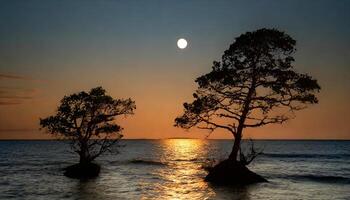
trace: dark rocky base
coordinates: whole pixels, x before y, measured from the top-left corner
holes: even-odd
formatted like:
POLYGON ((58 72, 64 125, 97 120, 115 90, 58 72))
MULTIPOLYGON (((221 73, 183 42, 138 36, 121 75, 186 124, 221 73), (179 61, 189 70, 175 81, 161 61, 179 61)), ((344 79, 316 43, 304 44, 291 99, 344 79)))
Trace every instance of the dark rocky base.
POLYGON ((64 169, 64 175, 71 178, 83 179, 87 179, 97 177, 99 174, 100 170, 100 166, 96 164, 92 163, 87 163, 89 164, 77 164, 69 166, 64 169))
POLYGON ((238 162, 228 160, 224 160, 212 168, 208 170, 209 174, 205 177, 205 180, 212 183, 224 185, 246 185, 263 182, 267 182, 267 180, 261 176, 251 171, 244 165, 238 162))

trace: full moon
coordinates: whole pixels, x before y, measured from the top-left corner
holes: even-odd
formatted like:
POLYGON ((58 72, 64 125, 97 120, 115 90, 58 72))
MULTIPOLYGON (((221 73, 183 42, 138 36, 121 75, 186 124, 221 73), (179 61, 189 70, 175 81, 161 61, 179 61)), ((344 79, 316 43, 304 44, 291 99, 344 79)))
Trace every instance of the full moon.
POLYGON ((177 44, 178 48, 183 49, 185 49, 186 48, 188 43, 187 42, 185 39, 181 38, 177 41, 177 44))

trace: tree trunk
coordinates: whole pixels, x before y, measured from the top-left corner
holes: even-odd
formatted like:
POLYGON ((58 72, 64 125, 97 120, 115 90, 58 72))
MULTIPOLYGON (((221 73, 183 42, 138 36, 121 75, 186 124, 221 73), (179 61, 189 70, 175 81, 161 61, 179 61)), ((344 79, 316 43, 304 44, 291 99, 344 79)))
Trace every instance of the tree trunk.
POLYGON ((90 162, 89 158, 87 154, 87 145, 86 143, 82 143, 81 145, 81 149, 79 154, 80 158, 79 164, 84 165, 89 163, 90 162))
POLYGON ((238 161, 237 158, 240 147, 241 139, 241 134, 237 135, 239 134, 235 135, 234 144, 231 152, 229 156, 229 160, 234 161, 238 161))
POLYGON ((81 154, 80 157, 80 159, 79 164, 84 165, 88 163, 89 163, 89 162, 86 156, 85 156, 81 154))
POLYGON ((247 115, 250 109, 249 106, 250 106, 251 98, 253 94, 255 91, 256 78, 257 77, 253 76, 252 84, 250 88, 249 89, 247 96, 245 100, 244 105, 241 116, 240 115, 239 123, 237 128, 237 132, 235 133, 234 134, 235 139, 233 149, 232 147, 232 151, 229 157, 229 160, 234 161, 238 161, 237 158, 240 147, 242 136, 244 125, 247 115))

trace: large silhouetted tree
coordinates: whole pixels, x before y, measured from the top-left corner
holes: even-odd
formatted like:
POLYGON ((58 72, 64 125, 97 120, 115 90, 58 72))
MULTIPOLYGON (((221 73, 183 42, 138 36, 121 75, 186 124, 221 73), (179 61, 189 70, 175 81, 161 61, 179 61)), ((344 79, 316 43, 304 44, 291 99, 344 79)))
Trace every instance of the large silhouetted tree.
POLYGON ((115 144, 122 136, 122 127, 115 123, 115 117, 122 115, 128 115, 133 114, 133 112, 136 107, 135 102, 130 99, 113 99, 111 96, 107 95, 105 90, 100 87, 91 89, 88 93, 84 91, 67 96, 62 99, 55 115, 40 120, 41 127, 51 134, 69 141, 71 145, 72 150, 78 154, 80 158, 80 164, 88 164, 103 153, 110 150, 113 144, 115 144))
MULTIPOLYGON (((296 41, 285 33, 274 29, 260 29, 253 32, 248 32, 236 38, 227 51, 225 51, 220 62, 214 61, 211 72, 197 78, 198 88, 193 95, 194 99, 193 103, 184 103, 184 114, 175 119, 175 125, 187 129, 195 126, 202 129, 208 129, 212 131, 216 129, 224 129, 231 133, 234 137, 234 144, 228 160, 239 161, 238 155, 244 128, 260 127, 269 124, 282 123, 294 116, 294 111, 305 108, 307 104, 314 104, 319 101, 315 95, 320 89, 317 81, 307 74, 297 73, 293 68, 294 54, 296 41)), ((250 161, 244 161, 246 164, 250 161)))

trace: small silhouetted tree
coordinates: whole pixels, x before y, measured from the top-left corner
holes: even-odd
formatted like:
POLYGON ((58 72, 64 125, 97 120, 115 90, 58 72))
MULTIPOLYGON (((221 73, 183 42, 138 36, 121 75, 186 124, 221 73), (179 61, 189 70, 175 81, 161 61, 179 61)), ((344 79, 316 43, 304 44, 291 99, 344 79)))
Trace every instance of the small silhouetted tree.
POLYGON ((128 115, 133 114, 133 112, 136 107, 135 102, 130 99, 113 99, 111 96, 107 95, 105 90, 101 87, 91 89, 88 93, 84 91, 67 96, 62 99, 55 115, 40 120, 40 124, 47 132, 70 142, 72 150, 78 154, 80 158, 80 164, 88 164, 106 151, 110 151, 112 146, 122 137, 122 127, 115 123, 115 117, 121 115, 128 115))
MULTIPOLYGON (((187 129, 194 127, 213 131, 219 128, 226 130, 234 135, 234 144, 229 159, 235 161, 239 161, 238 154, 240 150, 241 140, 243 136, 243 129, 248 128, 259 127, 270 124, 282 123, 294 116, 294 111, 300 110, 306 107, 307 104, 314 104, 319 102, 315 94, 320 91, 320 87, 315 79, 306 74, 297 73, 293 68, 294 54, 296 41, 283 32, 273 29, 260 29, 253 32, 248 32, 236 38, 236 39, 224 53, 220 62, 214 61, 211 72, 197 78, 198 88, 193 95, 194 99, 193 103, 184 103, 184 114, 175 119, 175 125, 187 129)), ((257 156, 253 147, 252 155, 248 156, 249 160, 242 154, 239 156, 244 164, 248 164, 257 156)))

